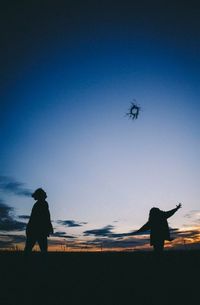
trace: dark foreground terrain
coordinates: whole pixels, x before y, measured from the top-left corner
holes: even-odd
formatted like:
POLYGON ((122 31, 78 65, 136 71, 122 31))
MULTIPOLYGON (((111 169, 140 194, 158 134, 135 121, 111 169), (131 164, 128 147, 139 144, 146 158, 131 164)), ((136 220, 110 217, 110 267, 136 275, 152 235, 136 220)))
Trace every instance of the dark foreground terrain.
POLYGON ((159 259, 154 257, 152 253, 49 253, 45 258, 38 253, 34 253, 29 257, 24 257, 22 253, 0 253, 0 267, 1 273, 0 282, 0 305, 21 305, 25 304, 30 305, 34 304, 53 305, 61 305, 65 304, 74 305, 84 304, 91 305, 121 305, 132 304, 141 305, 146 304, 150 305, 191 304, 200 305, 200 283, 199 279, 200 265, 200 252, 167 252, 159 259))

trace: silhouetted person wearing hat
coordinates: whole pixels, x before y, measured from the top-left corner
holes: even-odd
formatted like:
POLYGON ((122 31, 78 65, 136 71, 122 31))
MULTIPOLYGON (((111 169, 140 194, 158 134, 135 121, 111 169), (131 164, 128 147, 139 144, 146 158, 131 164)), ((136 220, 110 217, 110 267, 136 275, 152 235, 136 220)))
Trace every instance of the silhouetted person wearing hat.
POLYGON ((169 241, 173 239, 170 238, 170 233, 168 224, 167 219, 173 215, 180 207, 181 209, 181 204, 178 204, 175 208, 169 211, 162 211, 158 208, 154 207, 150 210, 148 222, 141 227, 136 233, 144 232, 145 231, 150 230, 150 243, 154 248, 155 253, 160 254, 163 252, 165 239, 169 241))
POLYGON ((46 251, 47 253, 47 238, 49 234, 53 234, 53 228, 51 222, 49 209, 48 204, 46 200, 47 196, 45 191, 41 188, 38 188, 32 195, 32 196, 36 201, 32 209, 31 215, 29 221, 27 225, 26 232, 27 237, 26 241, 26 245, 24 251, 27 252, 31 252, 36 242, 38 242, 41 251, 45 253, 46 251))

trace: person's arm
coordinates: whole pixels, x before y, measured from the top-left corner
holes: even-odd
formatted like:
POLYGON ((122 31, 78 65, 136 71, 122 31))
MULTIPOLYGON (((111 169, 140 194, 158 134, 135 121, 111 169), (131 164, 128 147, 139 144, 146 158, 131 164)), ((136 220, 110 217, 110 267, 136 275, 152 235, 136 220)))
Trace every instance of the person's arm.
POLYGON ((150 226, 149 221, 143 225, 140 229, 135 232, 135 233, 139 233, 144 232, 150 230, 150 226))
POLYGON ((177 210, 181 208, 181 204, 180 203, 176 206, 177 207, 169 211, 164 212, 164 215, 166 219, 172 216, 173 214, 174 216, 174 214, 177 210))
POLYGON ((50 220, 49 227, 49 232, 50 230, 49 234, 53 234, 54 232, 53 227, 51 222, 50 220))
POLYGON ((47 212, 46 210, 47 214, 47 218, 48 228, 49 232, 47 233, 52 234, 53 234, 53 227, 51 221, 50 213, 49 208, 47 203, 47 212))

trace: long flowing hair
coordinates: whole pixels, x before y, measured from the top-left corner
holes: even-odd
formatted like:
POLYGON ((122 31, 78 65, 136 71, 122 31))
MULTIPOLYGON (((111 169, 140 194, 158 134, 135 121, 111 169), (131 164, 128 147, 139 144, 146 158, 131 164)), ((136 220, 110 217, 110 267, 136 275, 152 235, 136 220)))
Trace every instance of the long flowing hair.
POLYGON ((159 222, 162 218, 162 211, 158 208, 155 207, 151 208, 151 209, 149 213, 149 221, 151 224, 157 222, 159 222))

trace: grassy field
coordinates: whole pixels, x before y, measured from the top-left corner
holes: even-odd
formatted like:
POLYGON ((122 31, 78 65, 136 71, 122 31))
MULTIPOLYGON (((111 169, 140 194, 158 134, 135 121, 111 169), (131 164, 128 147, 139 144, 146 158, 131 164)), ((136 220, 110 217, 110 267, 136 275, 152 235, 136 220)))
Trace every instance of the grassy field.
POLYGON ((162 258, 155 258, 153 254, 148 252, 133 253, 49 253, 46 257, 38 253, 34 253, 29 257, 24 257, 22 253, 0 253, 1 278, 0 289, 1 289, 0 300, 0 305, 21 305, 25 304, 30 305, 34 304, 55 305, 61 305, 65 304, 74 305, 85 304, 90 305, 121 305, 132 304, 141 305, 146 304, 150 305, 191 304, 200 305, 199 285, 200 259, 200 252, 196 251, 178 252, 173 251, 169 252, 165 252, 162 258))

